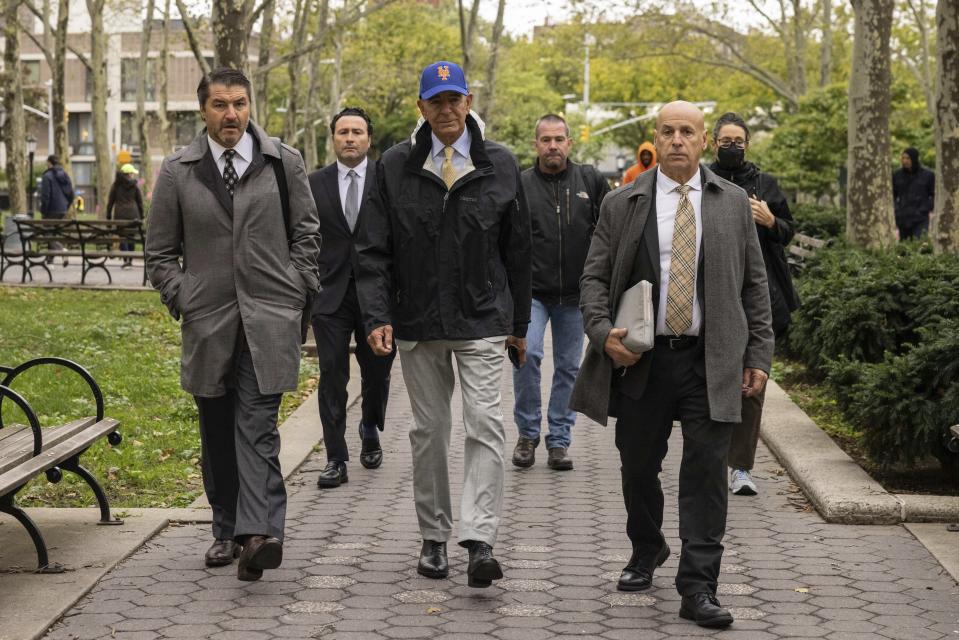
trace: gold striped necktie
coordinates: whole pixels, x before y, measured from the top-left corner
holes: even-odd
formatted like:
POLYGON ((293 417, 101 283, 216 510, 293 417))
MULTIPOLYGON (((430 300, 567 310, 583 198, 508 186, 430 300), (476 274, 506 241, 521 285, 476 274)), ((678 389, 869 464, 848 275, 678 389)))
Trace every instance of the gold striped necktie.
POLYGON ((456 179, 456 173, 452 161, 454 150, 451 146, 445 146, 443 150, 444 152, 444 160, 442 166, 442 178, 448 189, 452 187, 456 179))
POLYGON ((693 302, 695 293, 696 222, 694 210, 688 195, 691 186, 682 185, 674 189, 681 194, 675 218, 672 240, 671 262, 669 275, 665 322, 668 332, 673 335, 681 335, 690 328, 692 321, 693 302))

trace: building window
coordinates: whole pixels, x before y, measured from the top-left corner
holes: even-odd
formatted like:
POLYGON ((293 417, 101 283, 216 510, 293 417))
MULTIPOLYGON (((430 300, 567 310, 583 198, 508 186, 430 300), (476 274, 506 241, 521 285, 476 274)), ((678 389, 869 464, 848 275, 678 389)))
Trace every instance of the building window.
POLYGON ((92 113, 73 113, 69 113, 68 128, 68 135, 69 143, 72 148, 72 155, 90 156, 95 155, 92 131, 92 113))
POLYGON ((38 60, 26 60, 21 61, 22 75, 22 82, 25 87, 29 87, 36 86, 41 84, 41 62, 38 60))
MULTIPOLYGON (((134 102, 137 98, 137 88, 139 76, 139 58, 125 58, 121 60, 121 101, 128 102, 134 102)), ((145 101, 155 101, 155 96, 156 79, 154 59, 148 59, 146 66, 145 101)))
POLYGON ((193 111, 179 111, 177 112, 170 112, 169 116, 174 134, 174 145, 178 147, 189 145, 196 136, 203 125, 197 112, 193 111))
POLYGON ((135 113, 128 111, 121 112, 120 127, 120 139, 122 147, 127 148, 138 143, 138 136, 135 125, 135 113))
POLYGON ((72 180, 75 186, 75 187, 84 186, 88 186, 93 184, 93 169, 96 164, 89 162, 72 162, 71 165, 72 180))

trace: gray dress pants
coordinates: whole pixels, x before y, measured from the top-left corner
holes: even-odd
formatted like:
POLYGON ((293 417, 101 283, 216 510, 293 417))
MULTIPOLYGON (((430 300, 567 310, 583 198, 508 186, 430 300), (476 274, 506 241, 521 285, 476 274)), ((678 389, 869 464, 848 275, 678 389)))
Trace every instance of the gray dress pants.
POLYGON ((250 353, 247 349, 239 349, 235 358, 235 383, 226 395, 211 398, 195 397, 199 413, 204 487, 213 512, 213 534, 216 539, 236 539, 241 542, 246 535, 267 535, 283 540, 286 508, 286 492, 279 462, 280 440, 277 425, 278 413, 282 394, 264 395, 260 393, 250 353))
POLYGON ((451 503, 448 461, 452 417, 450 404, 454 388, 454 357, 462 391, 465 434, 463 481, 458 541, 461 545, 469 540, 481 541, 494 546, 501 516, 503 496, 505 434, 501 409, 501 380, 505 351, 505 337, 469 340, 397 341, 403 375, 411 404, 413 420, 409 435, 412 447, 414 498, 420 530, 424 539, 445 542, 451 537, 453 518, 451 503))

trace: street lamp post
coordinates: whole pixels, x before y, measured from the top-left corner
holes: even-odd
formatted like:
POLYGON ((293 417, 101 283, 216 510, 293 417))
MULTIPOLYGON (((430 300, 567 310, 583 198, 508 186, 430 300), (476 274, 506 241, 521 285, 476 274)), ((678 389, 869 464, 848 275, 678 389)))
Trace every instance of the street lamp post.
POLYGON ((34 209, 34 201, 35 181, 33 168, 34 162, 34 158, 37 146, 37 140, 31 133, 26 140, 28 156, 28 170, 29 180, 28 203, 28 213, 32 218, 34 209))

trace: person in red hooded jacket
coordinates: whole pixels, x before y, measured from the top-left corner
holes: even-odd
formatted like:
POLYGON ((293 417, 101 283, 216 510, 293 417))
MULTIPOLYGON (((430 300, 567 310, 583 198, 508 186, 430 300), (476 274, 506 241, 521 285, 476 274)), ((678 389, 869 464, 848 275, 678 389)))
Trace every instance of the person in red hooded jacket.
POLYGON ((654 145, 650 142, 643 142, 638 148, 636 153, 637 163, 629 167, 622 177, 621 186, 631 183, 641 174, 657 165, 657 157, 654 145))

